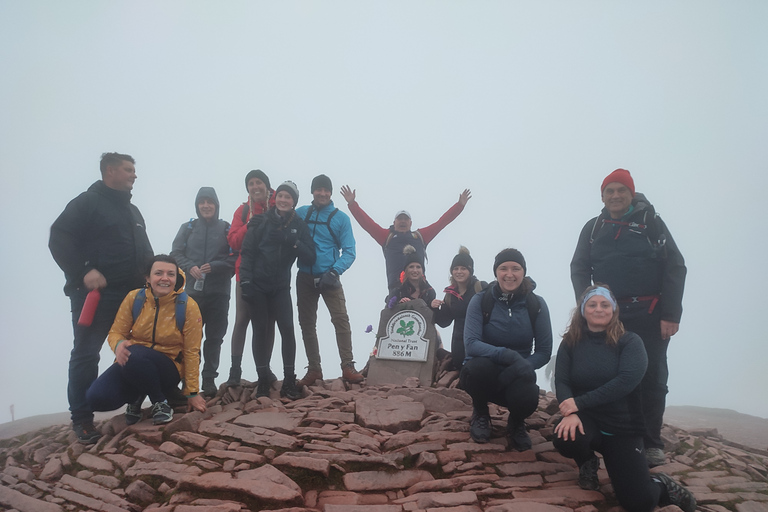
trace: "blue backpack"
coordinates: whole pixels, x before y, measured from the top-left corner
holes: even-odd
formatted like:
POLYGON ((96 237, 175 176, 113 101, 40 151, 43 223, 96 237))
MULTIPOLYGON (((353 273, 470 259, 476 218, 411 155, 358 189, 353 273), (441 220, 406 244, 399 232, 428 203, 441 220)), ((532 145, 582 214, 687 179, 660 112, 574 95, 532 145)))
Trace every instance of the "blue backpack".
MULTIPOLYGON (((182 292, 175 298, 175 312, 176 324, 179 331, 183 333, 186 314, 186 305, 188 298, 187 292, 182 292)), ((141 288, 135 296, 132 311, 132 313, 134 324, 137 319, 146 300, 146 288, 141 288)))

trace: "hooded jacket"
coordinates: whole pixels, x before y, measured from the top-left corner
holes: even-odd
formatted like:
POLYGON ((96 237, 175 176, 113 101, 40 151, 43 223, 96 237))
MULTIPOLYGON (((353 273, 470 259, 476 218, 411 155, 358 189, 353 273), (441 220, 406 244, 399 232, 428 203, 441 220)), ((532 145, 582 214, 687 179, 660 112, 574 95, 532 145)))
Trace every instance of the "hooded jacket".
POLYGON ((244 240, 241 253, 240 283, 249 283, 256 289, 267 293, 290 287, 291 271, 294 262, 298 257, 300 264, 310 266, 314 264, 316 256, 314 242, 305 223, 292 210, 289 214, 290 218, 281 217, 273 206, 266 213, 252 217, 248 224, 248 231, 244 240))
POLYGON ((316 259, 313 265, 304 265, 299 260, 299 271, 318 277, 332 268, 340 275, 350 268, 356 257, 356 245, 349 217, 343 212, 337 209, 332 200, 328 205, 317 209, 314 204, 302 206, 296 210, 296 214, 307 223, 311 235, 314 241, 316 250, 316 259))
POLYGON ((100 180, 90 186, 88 190, 71 201, 51 226, 49 242, 49 248, 54 259, 64 272, 66 280, 64 291, 68 297, 75 290, 83 287, 83 278, 91 269, 96 269, 103 274, 107 282, 107 288, 129 290, 143 285, 146 268, 154 254, 147 236, 144 220, 137 207, 132 204, 130 192, 113 189, 100 180))
POLYGON ((619 221, 612 220, 606 208, 596 217, 587 222, 581 232, 571 263, 571 279, 577 300, 586 288, 594 283, 606 283, 619 300, 645 296, 658 296, 662 320, 679 323, 682 313, 682 301, 686 271, 684 260, 668 229, 644 195, 638 192, 633 199, 630 211, 619 221))
POLYGON ((189 295, 195 297, 218 295, 230 296, 231 290, 231 279, 233 275, 237 254, 230 250, 227 237, 230 227, 229 223, 219 218, 219 201, 215 190, 211 187, 202 187, 197 194, 195 201, 195 206, 197 218, 182 224, 173 242, 171 254, 177 261, 182 270, 187 274, 187 281, 186 290, 189 295), (206 275, 202 292, 194 289, 196 280, 189 272, 192 267, 202 265, 209 262, 212 271, 206 275), (197 205, 203 197, 210 199, 215 203, 215 213, 213 218, 209 220, 204 219, 201 215, 197 205))
POLYGON ((526 303, 527 293, 533 293, 536 284, 526 275, 524 284, 528 291, 508 295, 501 292, 498 283, 476 294, 470 301, 465 318, 464 338, 466 358, 487 357, 498 363, 507 349, 511 349, 527 360, 534 370, 542 367, 550 360, 552 349, 552 334, 549 311, 545 301, 539 296, 540 310, 536 318, 535 325, 532 326, 526 303), (483 323, 482 300, 485 293, 492 293, 494 297, 494 305, 488 323, 483 323))
POLYGON ((183 394, 188 395, 199 392, 199 375, 200 351, 202 336, 202 319, 198 305, 192 298, 188 298, 186 306, 186 316, 183 332, 179 332, 175 319, 176 299, 184 287, 184 273, 179 271, 174 291, 163 297, 155 298, 151 289, 147 288, 145 302, 135 322, 132 313, 133 304, 139 289, 129 292, 121 304, 107 338, 109 344, 114 353, 120 341, 127 340, 157 350, 172 359, 184 383, 183 394))

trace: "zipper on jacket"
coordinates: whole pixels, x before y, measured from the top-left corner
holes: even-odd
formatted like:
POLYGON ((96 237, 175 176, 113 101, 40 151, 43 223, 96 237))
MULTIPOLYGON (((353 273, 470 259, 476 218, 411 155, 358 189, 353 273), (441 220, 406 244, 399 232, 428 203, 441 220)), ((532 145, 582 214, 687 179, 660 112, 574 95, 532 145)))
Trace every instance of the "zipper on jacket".
POLYGON ((155 338, 156 334, 157 323, 159 315, 159 309, 160 305, 159 302, 159 298, 155 297, 155 306, 156 308, 154 321, 152 335, 152 344, 150 348, 154 348, 156 344, 155 338))

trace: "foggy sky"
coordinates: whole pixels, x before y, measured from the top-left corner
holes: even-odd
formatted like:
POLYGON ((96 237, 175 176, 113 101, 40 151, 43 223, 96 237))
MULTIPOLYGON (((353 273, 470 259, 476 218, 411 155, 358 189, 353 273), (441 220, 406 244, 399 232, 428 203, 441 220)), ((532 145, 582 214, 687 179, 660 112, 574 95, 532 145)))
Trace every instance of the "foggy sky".
MULTIPOLYGON (((442 1, 398 2, 13 1, 0 1, 0 171, 7 184, 0 256, 4 287, 0 302, 0 422, 10 421, 11 403, 17 418, 66 410, 67 363, 73 342, 68 300, 62 293, 64 277, 46 249, 50 225, 69 201, 99 178, 98 159, 105 150, 129 153, 137 159, 134 202, 143 213, 155 252, 168 252, 179 226, 195 214, 194 197, 200 186, 215 186, 226 221, 247 196, 243 180, 249 169, 261 168, 275 187, 286 178, 298 183, 301 205, 310 202, 310 179, 321 172, 333 178, 335 206, 349 212, 339 190, 344 183, 356 189, 360 205, 385 228, 399 209, 409 209, 417 228, 434 222, 469 187, 474 194, 463 214, 428 246, 427 277, 441 297, 451 259, 462 244, 471 250, 478 278, 491 281, 493 255, 507 246, 522 250, 539 293, 550 307, 557 344, 574 302, 568 267, 582 225, 601 211, 599 184, 614 168, 626 168, 666 222, 687 262, 688 272, 681 329, 669 345, 669 404, 728 408, 768 418, 768 372, 763 300, 768 282, 765 262, 766 242, 762 222, 767 184, 768 96, 768 6, 763 2, 484 2, 442 1)), ((375 339, 364 327, 377 323, 386 290, 382 249, 353 221, 358 258, 342 277, 349 306, 357 368, 364 366, 375 339)), ((340 376, 339 359, 327 310, 321 304, 318 322, 325 378, 340 376)), ((227 378, 230 331, 223 346, 219 382, 227 378)), ((297 323, 297 374, 307 363, 297 323)), ((243 378, 256 379, 248 341, 243 378)), ((277 344, 271 368, 283 375, 277 344)), ((106 343, 100 368, 113 362, 106 343)))

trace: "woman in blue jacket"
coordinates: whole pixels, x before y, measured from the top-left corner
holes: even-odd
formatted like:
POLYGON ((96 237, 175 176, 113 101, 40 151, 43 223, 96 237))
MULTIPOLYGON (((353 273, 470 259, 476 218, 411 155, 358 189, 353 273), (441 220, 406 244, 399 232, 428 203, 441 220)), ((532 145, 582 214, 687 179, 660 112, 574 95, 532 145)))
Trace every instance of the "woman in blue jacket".
POLYGON ((537 409, 539 392, 535 372, 549 361, 552 348, 552 334, 548 309, 543 299, 533 294, 535 284, 527 275, 526 261, 519 250, 508 248, 496 255, 493 270, 497 280, 486 289, 473 297, 468 307, 465 320, 464 337, 466 360, 460 376, 460 383, 473 400, 473 415, 470 422, 470 435, 475 442, 485 443, 490 440, 492 429, 488 405, 489 401, 505 407, 510 411, 506 432, 508 448, 523 451, 531 448, 532 444, 523 421, 537 409))

